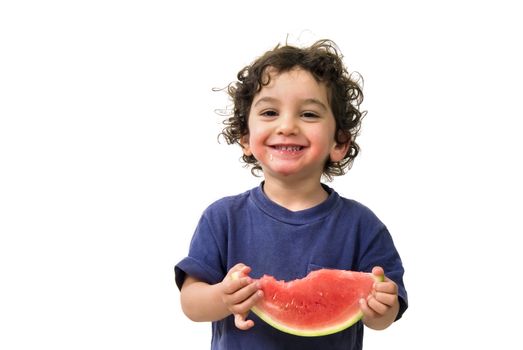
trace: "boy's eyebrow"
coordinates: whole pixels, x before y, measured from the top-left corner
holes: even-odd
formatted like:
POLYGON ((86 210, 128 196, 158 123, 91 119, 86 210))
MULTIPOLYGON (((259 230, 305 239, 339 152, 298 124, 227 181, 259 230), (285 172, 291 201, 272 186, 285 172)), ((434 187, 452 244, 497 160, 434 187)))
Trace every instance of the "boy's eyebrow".
POLYGON ((265 102, 270 103, 274 103, 278 102, 278 99, 272 97, 266 96, 261 98, 252 106, 256 107, 259 104, 265 102))
POLYGON ((326 105, 322 102, 319 100, 315 98, 307 98, 309 99, 305 99, 304 102, 306 104, 313 104, 317 105, 325 111, 329 110, 328 109, 326 105))
MULTIPOLYGON (((327 111, 328 109, 327 107, 324 103, 319 100, 315 98, 308 98, 303 100, 303 104, 313 104, 318 106, 324 110, 327 111)), ((280 101, 276 98, 275 98, 268 96, 266 96, 261 98, 255 102, 254 107, 263 102, 272 103, 276 103, 280 101)))

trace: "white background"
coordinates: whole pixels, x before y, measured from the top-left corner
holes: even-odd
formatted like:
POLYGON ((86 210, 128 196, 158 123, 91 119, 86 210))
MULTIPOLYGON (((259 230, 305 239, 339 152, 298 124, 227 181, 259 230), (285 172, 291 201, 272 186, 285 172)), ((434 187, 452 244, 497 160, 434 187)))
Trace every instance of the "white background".
POLYGON ((521 45, 522 22, 515 1, 440 1, 422 4, 418 1, 272 1, 254 2, 106 1, 2 1, 0 8, 0 349, 207 349, 210 343, 210 323, 194 324, 182 314, 172 266, 187 254, 188 245, 201 211, 215 199, 254 187, 260 182, 241 166, 239 148, 216 142, 222 119, 213 111, 231 106, 225 94, 211 90, 233 81, 238 70, 281 41, 306 45, 319 38, 331 38, 339 45, 349 69, 359 71, 365 80, 363 109, 369 110, 359 139, 362 151, 350 173, 331 184, 339 193, 368 205, 388 225, 404 261, 410 306, 403 319, 383 332, 366 332, 366 349, 407 349, 519 349, 522 287, 520 250, 522 202, 521 132, 523 75, 521 45))

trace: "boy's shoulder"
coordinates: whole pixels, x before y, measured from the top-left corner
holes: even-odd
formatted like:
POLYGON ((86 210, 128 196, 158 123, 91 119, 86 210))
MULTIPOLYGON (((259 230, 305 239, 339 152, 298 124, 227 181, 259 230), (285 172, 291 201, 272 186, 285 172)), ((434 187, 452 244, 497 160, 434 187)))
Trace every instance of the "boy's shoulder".
POLYGON ((228 212, 232 210, 239 210, 246 207, 245 206, 246 203, 252 195, 252 192, 257 188, 254 188, 238 194, 225 196, 212 202, 205 210, 204 213, 219 213, 228 212))
POLYGON ((348 209, 357 211, 362 213, 369 214, 373 214, 372 210, 365 204, 355 199, 348 197, 347 197, 343 194, 336 191, 335 189, 325 185, 323 185, 329 194, 337 196, 344 207, 344 209, 348 209))
POLYGON ((381 223, 381 221, 374 211, 365 204, 357 200, 339 195, 340 201, 342 203, 342 207, 341 211, 349 216, 353 219, 357 219, 362 220, 368 223, 372 223, 376 222, 381 223))
POLYGON ((361 202, 357 200, 340 196, 341 201, 342 201, 344 206, 353 210, 361 213, 364 215, 374 215, 373 211, 366 205, 361 202))

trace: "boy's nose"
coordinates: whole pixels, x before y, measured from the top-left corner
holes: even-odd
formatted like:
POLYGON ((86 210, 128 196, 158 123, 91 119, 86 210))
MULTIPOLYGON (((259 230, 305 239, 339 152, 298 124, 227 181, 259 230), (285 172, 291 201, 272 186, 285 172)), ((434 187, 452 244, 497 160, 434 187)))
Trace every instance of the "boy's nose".
POLYGON ((279 119, 279 123, 277 129, 277 133, 279 134, 286 135, 290 135, 297 134, 298 130, 298 126, 296 120, 292 114, 288 113, 284 114, 281 114, 279 119))

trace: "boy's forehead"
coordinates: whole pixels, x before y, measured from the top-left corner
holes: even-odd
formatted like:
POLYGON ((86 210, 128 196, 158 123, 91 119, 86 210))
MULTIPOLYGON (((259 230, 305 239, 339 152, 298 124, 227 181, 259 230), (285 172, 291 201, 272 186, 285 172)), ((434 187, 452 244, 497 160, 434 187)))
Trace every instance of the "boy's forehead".
POLYGON ((262 79, 262 81, 266 81, 268 78, 272 80, 272 78, 288 73, 288 74, 292 74, 296 75, 300 73, 304 73, 308 74, 312 76, 312 73, 308 70, 300 66, 296 65, 288 69, 277 69, 277 68, 273 66, 269 66, 265 68, 262 74, 262 76, 266 79, 262 79))
MULTIPOLYGON (((317 80, 311 72, 301 67, 297 66, 294 67, 289 70, 280 71, 273 67, 269 66, 265 71, 264 75, 264 79, 262 79, 263 84, 260 90, 256 95, 254 99, 256 100, 273 91, 278 90, 279 84, 285 84, 300 83, 292 88, 292 93, 299 94, 300 92, 304 95, 304 99, 308 99, 321 97, 327 100, 329 92, 326 84, 317 80), (285 82, 281 83, 282 79, 280 79, 282 76, 286 76, 291 79, 283 79, 285 82), (312 94, 316 96, 306 96, 312 94)), ((291 91, 284 90, 283 93, 291 93, 291 91)))

